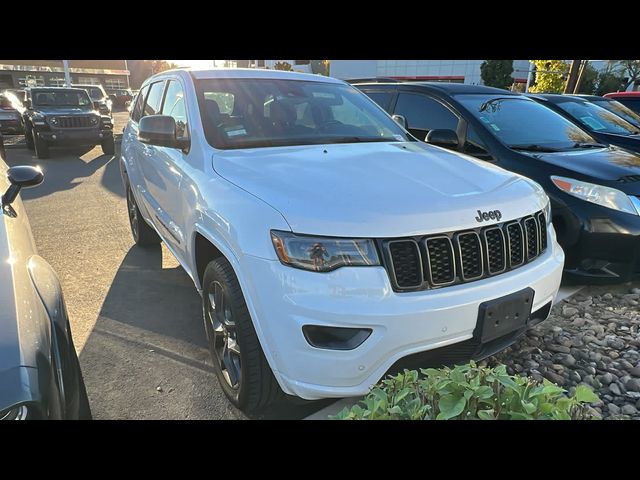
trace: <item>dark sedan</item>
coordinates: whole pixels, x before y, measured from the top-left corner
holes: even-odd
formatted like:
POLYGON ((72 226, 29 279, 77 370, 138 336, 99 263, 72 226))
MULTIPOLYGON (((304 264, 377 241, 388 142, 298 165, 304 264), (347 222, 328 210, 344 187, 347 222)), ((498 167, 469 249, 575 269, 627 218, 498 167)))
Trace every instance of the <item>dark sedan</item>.
POLYGON ((604 97, 612 99, 617 101, 623 104, 630 109, 639 114, 640 114, 640 91, 631 91, 629 92, 617 92, 605 94, 604 97))
POLYGON ((620 147, 640 154, 640 128, 614 113, 579 96, 552 94, 534 94, 531 98, 559 113, 589 133, 596 141, 620 147))
POLYGON ((82 374, 73 341, 60 283, 55 273, 45 260, 37 255, 28 220, 19 194, 20 188, 34 186, 43 181, 43 174, 37 167, 19 166, 10 168, 0 159, 0 191, 1 196, 0 232, 0 420, 47 419, 91 419, 91 413, 82 374))
POLYGON ((10 93, 0 93, 0 132, 6 134, 23 134, 24 130, 20 111, 16 107, 17 102, 12 97, 10 93))
POLYGON ((580 126, 525 96, 494 88, 450 83, 371 83, 356 85, 392 115, 420 140, 464 153, 533 179, 543 187, 551 199, 553 224, 566 255, 565 270, 568 278, 591 283, 625 280, 640 274, 640 155, 601 144, 580 126))

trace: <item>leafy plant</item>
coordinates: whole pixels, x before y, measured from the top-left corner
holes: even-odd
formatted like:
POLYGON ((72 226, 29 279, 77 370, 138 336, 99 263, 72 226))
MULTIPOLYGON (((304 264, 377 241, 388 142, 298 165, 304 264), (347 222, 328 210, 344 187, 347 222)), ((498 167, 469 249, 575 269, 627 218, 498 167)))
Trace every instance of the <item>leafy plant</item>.
POLYGON ((276 62, 273 67, 276 70, 289 71, 293 71, 293 69, 290 63, 283 61, 281 62, 276 62))
POLYGON ((473 362, 451 368, 410 370, 388 377, 372 388, 369 394, 359 404, 344 409, 330 419, 351 420, 433 420, 463 419, 476 420, 511 419, 524 420, 540 419, 561 420, 598 418, 588 404, 600 401, 598 397, 587 385, 579 385, 572 396, 567 396, 565 390, 545 379, 542 384, 528 377, 508 375, 504 364, 494 368, 480 367, 473 362))
POLYGON ((529 88, 529 92, 546 93, 563 93, 566 79, 569 71, 569 64, 562 60, 532 60, 535 66, 535 84, 529 88))
POLYGON ((481 77, 484 85, 499 88, 508 89, 514 82, 512 75, 513 71, 513 60, 486 60, 480 65, 481 77))

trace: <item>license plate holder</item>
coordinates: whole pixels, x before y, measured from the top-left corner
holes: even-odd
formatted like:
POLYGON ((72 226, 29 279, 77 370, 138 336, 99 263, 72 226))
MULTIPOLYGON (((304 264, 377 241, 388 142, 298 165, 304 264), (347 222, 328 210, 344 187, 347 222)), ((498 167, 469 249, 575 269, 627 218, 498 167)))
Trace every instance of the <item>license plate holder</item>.
POLYGON ((486 343, 520 329, 526 326, 531 313, 534 295, 535 291, 529 287, 520 291, 501 297, 481 303, 479 307, 477 326, 474 332, 474 337, 479 338, 481 343, 486 343))

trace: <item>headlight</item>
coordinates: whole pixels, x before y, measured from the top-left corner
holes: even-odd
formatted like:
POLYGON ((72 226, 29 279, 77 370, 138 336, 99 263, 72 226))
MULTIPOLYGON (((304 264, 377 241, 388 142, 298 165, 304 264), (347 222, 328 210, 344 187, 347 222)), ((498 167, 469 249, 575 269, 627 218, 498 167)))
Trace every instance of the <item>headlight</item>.
POLYGON ((90 119, 91 124, 93 125, 97 125, 99 123, 100 119, 98 116, 91 116, 90 119))
POLYGON ((28 410, 25 405, 21 405, 11 409, 0 411, 0 421, 5 420, 24 420, 27 418, 28 410))
POLYGON ((58 119, 55 117, 50 117, 48 120, 51 125, 56 126, 58 123, 58 119))
POLYGON ((34 124, 43 125, 45 124, 45 118, 43 115, 37 114, 35 115, 33 115, 32 120, 34 124))
POLYGON ((271 230, 272 241, 280 261, 285 264, 294 267, 312 271, 324 272, 331 271, 344 266, 370 266, 381 265, 373 239, 352 239, 329 237, 320 237, 294 234, 290 232, 276 231, 271 230))
POLYGON ((608 187, 563 177, 552 176, 551 180, 559 189, 567 193, 583 200, 609 208, 640 216, 640 212, 635 207, 632 201, 628 195, 616 189, 608 187))

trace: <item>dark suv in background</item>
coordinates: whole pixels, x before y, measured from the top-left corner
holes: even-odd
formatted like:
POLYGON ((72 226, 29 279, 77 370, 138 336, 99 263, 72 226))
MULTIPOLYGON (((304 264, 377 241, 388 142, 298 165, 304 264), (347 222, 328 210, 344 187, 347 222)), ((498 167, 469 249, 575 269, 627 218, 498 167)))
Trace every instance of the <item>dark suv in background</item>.
POLYGON ((113 155, 115 150, 113 132, 113 125, 111 117, 99 113, 85 90, 77 88, 45 87, 27 88, 27 97, 23 117, 27 147, 35 150, 38 158, 47 158, 49 154, 49 146, 94 146, 99 144, 105 154, 113 155))
POLYGON ((463 153, 533 179, 543 187, 551 199, 553 224, 566 255, 565 268, 566 279, 590 283, 598 283, 627 280, 640 274, 640 155, 599 143, 587 131, 558 113, 526 96, 490 87, 450 83, 359 83, 351 82, 373 99, 419 140, 463 153))
POLYGON ((112 115, 112 101, 109 97, 104 89, 101 85, 89 85, 73 84, 72 87, 75 88, 81 88, 86 90, 94 104, 94 107, 103 115, 112 115))

